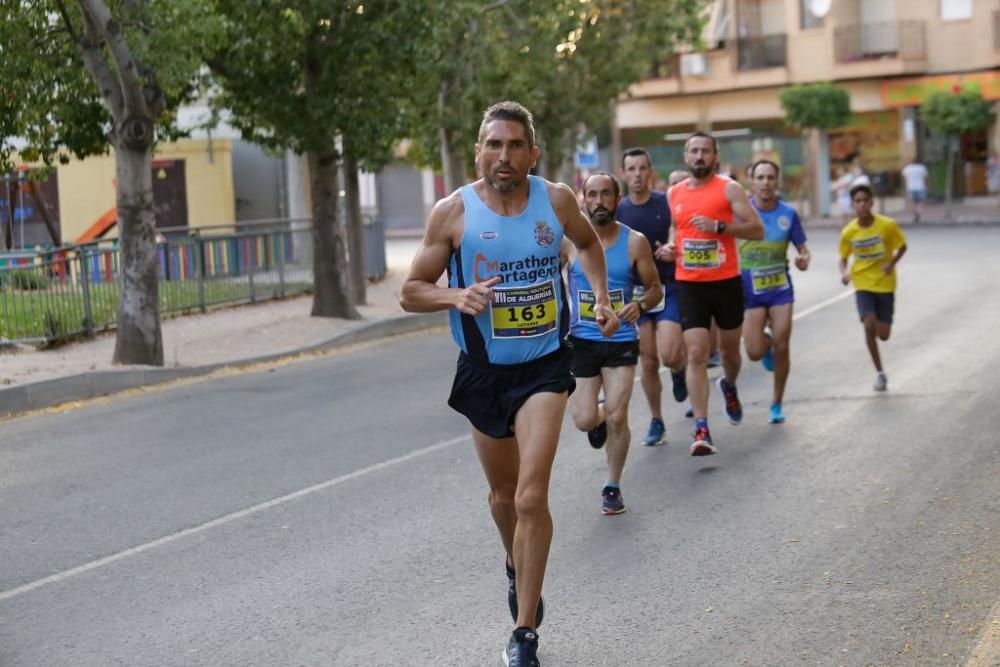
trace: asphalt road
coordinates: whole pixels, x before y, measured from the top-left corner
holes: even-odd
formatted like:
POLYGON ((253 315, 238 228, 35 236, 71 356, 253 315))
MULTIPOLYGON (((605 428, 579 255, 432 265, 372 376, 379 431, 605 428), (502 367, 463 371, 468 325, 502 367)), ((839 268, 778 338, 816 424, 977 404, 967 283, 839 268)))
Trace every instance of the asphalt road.
MULTIPOLYGON (((502 552, 485 504, 486 488, 462 418, 444 406, 457 351, 441 329, 309 361, 174 386, 0 423, 0 665, 7 667, 145 665, 496 665, 510 626, 502 552)), ((911 251, 902 262, 894 337, 883 350, 891 390, 877 396, 853 302, 837 279, 834 231, 813 233, 814 267, 794 276, 798 298, 785 426, 766 424, 771 376, 747 361, 739 384, 747 416, 739 428, 724 423, 718 392, 712 392, 713 432, 721 454, 696 460, 686 455, 690 426, 676 403, 667 407, 669 443, 660 448, 633 447, 623 484, 628 513, 608 518, 598 512, 605 461, 567 421, 551 487, 556 534, 546 584, 547 617, 540 630, 542 665, 996 665, 1000 658, 1000 413, 997 409, 1000 312, 999 228, 909 229, 911 251)), ((638 386, 631 410, 635 441, 646 431, 648 412, 638 386)))

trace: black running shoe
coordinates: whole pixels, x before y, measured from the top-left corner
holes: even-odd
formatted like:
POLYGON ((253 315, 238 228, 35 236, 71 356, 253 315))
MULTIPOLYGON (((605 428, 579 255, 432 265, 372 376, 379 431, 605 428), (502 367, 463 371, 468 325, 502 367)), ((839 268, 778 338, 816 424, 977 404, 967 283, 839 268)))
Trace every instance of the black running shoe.
POLYGON ((720 390, 723 395, 725 403, 725 411, 729 420, 732 425, 740 425, 743 415, 742 405, 738 397, 738 393, 736 385, 728 383, 724 377, 720 377, 717 383, 720 390))
POLYGON ((679 372, 675 373, 671 370, 672 386, 672 391, 675 401, 679 403, 685 401, 688 397, 688 391, 686 383, 686 373, 684 369, 679 372))
MULTIPOLYGON (((516 624, 518 613, 518 603, 516 587, 516 580, 515 571, 505 559, 505 567, 508 580, 508 604, 512 619, 516 624)), ((537 627, 541 625, 544 615, 544 605, 543 598, 540 597, 535 616, 535 626, 537 627)))
POLYGON ((540 663, 537 657, 537 651, 538 637, 536 632, 526 627, 520 627, 514 630, 503 654, 503 664, 507 667, 540 667, 540 663))
POLYGON ((602 422, 592 429, 587 432, 588 440, 591 446, 596 449, 599 449, 603 447, 607 439, 608 433, 606 420, 602 422))

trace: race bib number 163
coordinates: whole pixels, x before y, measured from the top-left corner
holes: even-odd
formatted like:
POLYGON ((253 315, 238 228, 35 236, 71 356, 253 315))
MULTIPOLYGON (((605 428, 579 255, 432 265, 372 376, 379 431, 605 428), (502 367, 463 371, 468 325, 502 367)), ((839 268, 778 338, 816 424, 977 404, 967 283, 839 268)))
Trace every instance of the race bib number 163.
POLYGON ((507 287, 493 287, 493 304, 490 310, 493 338, 513 338, 532 337, 545 334, 556 329, 558 316, 554 284, 550 281, 529 286, 507 287))

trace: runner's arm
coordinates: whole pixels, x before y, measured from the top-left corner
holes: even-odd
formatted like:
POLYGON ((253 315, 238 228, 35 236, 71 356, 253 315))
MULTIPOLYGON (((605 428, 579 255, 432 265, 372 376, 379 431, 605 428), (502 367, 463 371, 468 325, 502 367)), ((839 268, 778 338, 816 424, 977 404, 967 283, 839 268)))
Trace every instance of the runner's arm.
POLYGON ((424 238, 413 260, 409 273, 401 289, 400 306, 408 312, 434 312, 454 307, 467 314, 475 315, 484 312, 491 300, 490 288, 499 281, 499 276, 465 288, 448 288, 436 284, 446 269, 461 228, 464 211, 458 192, 436 203, 430 214, 424 238))
POLYGON ((848 257, 842 255, 839 260, 839 271, 841 275, 841 280, 844 285, 849 284, 851 278, 850 274, 848 270, 848 257))
POLYGON ((892 259, 883 266, 883 272, 887 275, 891 274, 895 267, 895 266, 901 259, 907 250, 907 246, 904 242, 895 252, 892 259))
POLYGON ((756 240, 764 239, 764 226, 757 212, 750 203, 744 190, 737 182, 733 181, 726 184, 725 193, 734 214, 734 224, 727 226, 724 232, 736 238, 756 240))
POLYGON ((635 268, 635 272, 646 290, 642 302, 642 308, 639 307, 639 302, 630 302, 619 311, 619 318, 632 323, 638 320, 639 316, 657 305, 663 299, 663 289, 655 263, 648 242, 641 233, 629 230, 629 243, 628 247, 630 260, 635 268))
POLYGON ((797 268, 802 271, 806 271, 808 268, 811 261, 811 253, 806 243, 796 244, 797 256, 794 261, 797 268))

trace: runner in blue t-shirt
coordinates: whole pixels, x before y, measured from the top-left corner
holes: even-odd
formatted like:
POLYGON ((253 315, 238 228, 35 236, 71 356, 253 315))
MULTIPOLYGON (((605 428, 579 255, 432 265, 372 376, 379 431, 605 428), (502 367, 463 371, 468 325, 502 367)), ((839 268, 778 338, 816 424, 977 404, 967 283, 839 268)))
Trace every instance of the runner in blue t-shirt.
POLYGON ((811 257, 802 225, 796 210, 779 199, 777 194, 780 170, 777 164, 769 160, 758 160, 748 170, 753 195, 751 202, 765 224, 765 237, 758 241, 741 241, 740 256, 745 298, 745 316, 743 334, 747 354, 752 361, 761 360, 765 367, 774 372, 773 400, 768 420, 772 423, 783 423, 782 400, 790 368, 789 345, 792 323, 794 292, 788 268, 787 249, 789 242, 795 245, 798 253, 794 264, 802 271, 807 270, 811 257), (765 330, 770 322, 770 331, 765 330))
MULTIPOLYGON (((670 368, 675 401, 683 402, 688 395, 685 377, 685 355, 677 296, 674 256, 667 248, 670 231, 670 215, 665 193, 651 191, 653 172, 649 153, 640 147, 624 151, 622 165, 629 194, 623 198, 618 208, 618 220, 646 237, 652 250, 664 292, 664 299, 639 318, 637 325, 639 335, 641 382, 652 417, 648 432, 643 441, 648 447, 665 442, 666 431, 661 408, 662 385, 659 374, 660 363, 670 368)), ((641 290, 635 298, 642 298, 641 290)))

